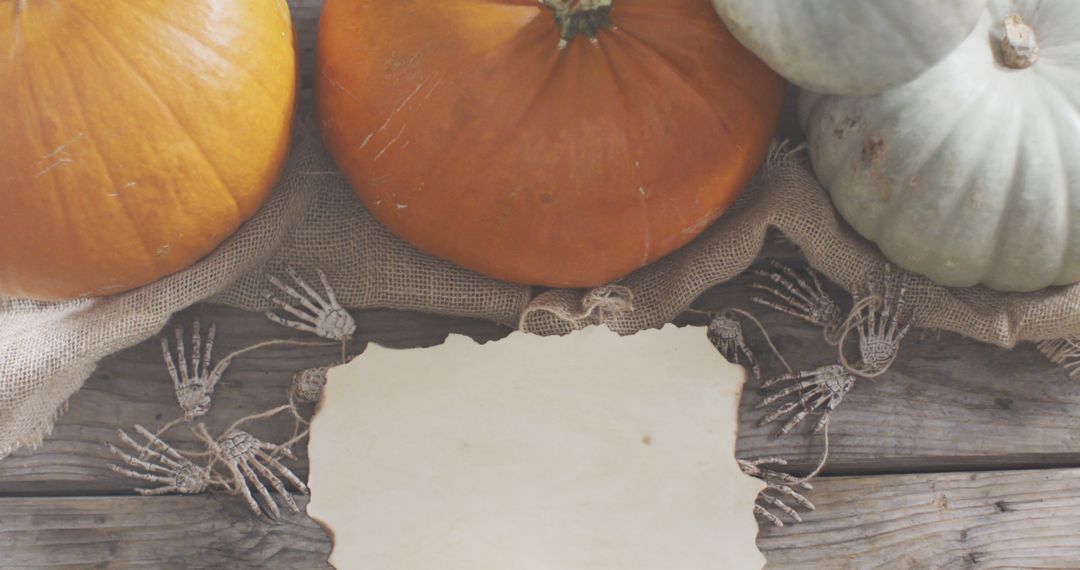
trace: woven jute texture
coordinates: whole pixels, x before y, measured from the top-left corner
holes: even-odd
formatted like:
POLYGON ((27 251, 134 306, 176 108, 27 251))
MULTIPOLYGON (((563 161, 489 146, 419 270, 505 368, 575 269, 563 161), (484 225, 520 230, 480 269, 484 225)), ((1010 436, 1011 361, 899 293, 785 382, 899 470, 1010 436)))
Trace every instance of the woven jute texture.
MULTIPOLYGON (((540 334, 557 334, 603 322, 624 334, 664 323, 683 311, 700 293, 743 272, 755 259, 771 226, 778 229, 800 247, 811 264, 848 291, 858 289, 883 271, 885 262, 876 249, 838 220, 824 190, 818 185, 799 151, 776 150, 746 193, 722 219, 692 244, 610 287, 592 291, 550 290, 532 298, 532 288, 495 281, 423 254, 388 233, 365 211, 322 147, 309 119, 301 122, 290 163, 268 202, 239 232, 196 266, 135 291, 109 298, 50 303, 0 298, 0 457, 39 443, 101 358, 150 338, 162 329, 173 313, 203 300, 251 310, 266 310, 267 273, 280 274, 290 265, 312 280, 315 268, 324 269, 344 305, 354 308, 397 308, 485 318, 540 334)), ((908 298, 917 326, 947 330, 1008 348, 1017 342, 1050 339, 1080 333, 1080 285, 1025 294, 1003 294, 980 288, 946 289, 917 276, 909 276, 908 298)))

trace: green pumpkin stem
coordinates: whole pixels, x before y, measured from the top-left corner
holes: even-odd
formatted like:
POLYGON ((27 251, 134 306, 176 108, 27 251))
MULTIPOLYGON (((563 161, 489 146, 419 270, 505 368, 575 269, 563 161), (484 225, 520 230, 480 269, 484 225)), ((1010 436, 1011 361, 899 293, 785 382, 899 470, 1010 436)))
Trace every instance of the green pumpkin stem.
POLYGON ((600 30, 614 28, 611 20, 612 0, 541 0, 542 4, 552 9, 555 14, 555 20, 561 31, 560 48, 565 47, 571 40, 580 35, 595 39, 600 30))

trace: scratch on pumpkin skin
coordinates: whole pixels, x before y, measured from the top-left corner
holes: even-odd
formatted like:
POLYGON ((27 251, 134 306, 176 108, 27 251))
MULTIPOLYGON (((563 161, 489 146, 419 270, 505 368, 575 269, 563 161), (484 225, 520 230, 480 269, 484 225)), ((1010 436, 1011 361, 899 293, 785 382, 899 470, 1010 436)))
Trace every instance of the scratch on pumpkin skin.
POLYGON ((709 215, 700 219, 690 226, 680 232, 683 235, 689 235, 698 233, 712 222, 714 215, 709 215))
POLYGON ((41 161, 47 160, 61 153, 67 154, 66 149, 73 144, 84 138, 84 132, 80 132, 71 139, 65 143, 59 146, 51 152, 42 157, 41 161))
POLYGON ((352 99, 358 103, 362 102, 350 91, 335 80, 330 78, 329 82, 332 86, 348 95, 352 99))
POLYGON ((369 133, 363 141, 359 147, 359 150, 363 150, 370 142, 374 135, 374 133, 369 133))
POLYGON ((637 190, 641 207, 642 222, 644 231, 643 238, 643 249, 642 260, 639 266, 644 266, 648 263, 651 252, 651 227, 649 221, 649 212, 646 200, 648 192, 644 184, 643 176, 641 172, 640 160, 634 160, 634 165, 637 175, 639 185, 637 190))
POLYGON ((378 161, 402 136, 404 132, 407 125, 403 125, 397 136, 393 139, 375 156, 374 161, 378 161))
POLYGON ((412 93, 405 98, 402 102, 389 116, 382 126, 380 127, 379 131, 383 131, 387 129, 394 117, 408 105, 408 104, 421 90, 424 87, 425 83, 420 83, 412 93))
POLYGON ((647 265, 651 252, 651 228, 648 215, 648 207, 646 202, 647 192, 646 188, 642 186, 638 188, 639 197, 642 211, 643 224, 644 230, 644 249, 642 257, 641 266, 647 265))
POLYGON ((34 177, 36 179, 46 174, 55 168, 60 166, 64 164, 73 163, 74 161, 68 157, 60 157, 60 158, 46 166, 46 167, 38 172, 34 177))
POLYGON ((39 178, 54 169, 64 164, 68 164, 76 162, 71 157, 69 152, 67 151, 68 147, 84 138, 84 133, 80 132, 74 137, 65 143, 59 146, 52 151, 46 154, 40 159, 39 164, 45 163, 45 165, 34 177, 35 179, 39 178))
POLYGON ((436 90, 441 84, 446 75, 438 77, 439 78, 425 96, 423 101, 427 101, 433 95, 436 90))

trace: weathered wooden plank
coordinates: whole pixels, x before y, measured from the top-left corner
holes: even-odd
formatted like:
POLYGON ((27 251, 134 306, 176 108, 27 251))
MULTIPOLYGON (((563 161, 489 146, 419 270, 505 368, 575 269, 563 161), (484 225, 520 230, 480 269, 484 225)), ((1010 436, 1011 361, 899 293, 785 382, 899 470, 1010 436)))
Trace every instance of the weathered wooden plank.
MULTIPOLYGON (((1080 470, 1048 470, 820 479, 812 496, 819 510, 805 514, 805 523, 780 529, 764 527, 758 543, 773 568, 844 569, 881 568, 1077 568, 1080 554, 1080 470)), ((330 540, 318 526, 302 515, 287 515, 277 524, 251 514, 241 500, 225 496, 193 497, 0 498, 0 567, 86 567, 98 564, 144 567, 245 567, 324 568, 330 540)))
MULTIPOLYGON (((875 380, 860 380, 830 421, 831 456, 826 473, 838 475, 953 471, 957 470, 1080 466, 1080 384, 1045 359, 1031 344, 1008 351, 955 335, 915 330, 903 344, 899 358, 889 372, 875 380)), ((716 308, 735 305, 758 315, 787 361, 800 371, 838 362, 837 350, 825 344, 818 330, 773 310, 748 303, 747 277, 739 277, 732 286, 714 288, 699 299, 696 306, 716 308)), ((739 449, 741 456, 776 453, 812 458, 821 446, 821 438, 789 437, 777 442, 771 437, 776 430, 756 427, 764 412, 755 408, 761 397, 751 385, 742 405, 739 449)), ((760 361, 766 362, 765 376, 783 372, 771 357, 763 337, 752 324, 745 323, 746 335, 760 361)), ((830 289, 837 300, 846 296, 842 291, 830 289)))
POLYGON ((812 497, 819 510, 806 515, 804 523, 788 529, 764 528, 758 544, 768 556, 771 568, 827 570, 832 569, 895 568, 912 569, 961 568, 1079 568, 1080 559, 1080 470, 1049 470, 819 479, 812 497))
MULTIPOLYGON (((101 567, 164 568, 267 568, 300 569, 328 568, 329 538, 319 526, 302 514, 288 513, 276 522, 254 516, 243 501, 227 496, 167 497, 133 497, 0 499, 0 568, 78 568, 101 567)), ((299 497, 296 502, 306 506, 307 497, 299 497)))
MULTIPOLYGON (((951 335, 919 337, 916 333, 905 345, 894 370, 877 381, 861 381, 834 415, 831 430, 831 459, 826 473, 843 474, 1012 468, 1080 466, 1080 386, 1029 346, 1008 352, 951 335)), ((107 470, 110 455, 101 442, 115 440, 115 429, 138 423, 154 429, 178 413, 155 339, 106 360, 73 402, 51 436, 37 452, 24 451, 0 462, 0 495, 118 493, 130 489, 130 483, 107 470)), ((208 423, 213 432, 242 416, 282 404, 293 372, 335 360, 338 349, 274 347, 236 361, 219 387, 208 423)), ((432 345, 452 331, 482 339, 500 338, 509 330, 488 322, 391 311, 357 312, 359 331, 351 351, 356 353, 365 341, 376 341, 398 347, 432 345)), ((797 367, 808 368, 832 362, 836 354, 821 339, 817 329, 767 309, 747 304, 746 277, 712 290, 699 300, 700 307, 742 306, 760 317, 789 361, 797 367)), ((755 423, 764 414, 753 406, 760 398, 750 385, 743 405, 740 456, 783 455, 795 460, 797 468, 804 469, 817 457, 821 441, 796 435, 774 442, 771 428, 758 428, 755 423)), ((195 314, 219 323, 219 355, 242 346, 292 333, 254 314, 204 304, 177 317, 174 322, 187 324, 195 314)), ((252 432, 279 441, 291 433, 291 423, 284 418, 254 426, 252 432)), ((746 335, 768 373, 778 372, 759 333, 748 323, 746 335)), ((179 427, 171 438, 181 445, 194 445, 195 439, 179 427)), ((296 472, 307 473, 303 455, 296 472)))

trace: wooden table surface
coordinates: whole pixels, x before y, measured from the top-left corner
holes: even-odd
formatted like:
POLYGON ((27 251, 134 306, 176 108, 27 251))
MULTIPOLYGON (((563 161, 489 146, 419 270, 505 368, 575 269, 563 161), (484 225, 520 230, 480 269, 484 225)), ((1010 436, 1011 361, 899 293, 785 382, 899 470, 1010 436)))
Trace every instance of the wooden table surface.
MULTIPOLYGON (((830 461, 811 496, 818 510, 804 514, 805 523, 779 529, 763 525, 759 545, 775 568, 1080 568, 1080 385, 1028 344, 1009 352, 949 334, 915 333, 905 344, 895 368, 876 381, 860 381, 832 419, 830 461)), ((104 360, 41 448, 0 460, 0 567, 221 567, 322 568, 331 545, 327 534, 306 516, 289 514, 276 523, 252 514, 240 498, 221 495, 142 497, 132 493, 133 483, 107 469, 113 459, 103 442, 117 442, 116 430, 140 424, 154 430, 178 413, 156 338, 104 360)), ((207 423, 214 432, 236 419, 283 403, 293 372, 335 360, 338 348, 272 347, 235 361, 217 391, 207 423)), ((436 344, 453 332, 488 341, 509 334, 509 329, 484 321, 382 310, 354 312, 359 328, 349 351, 357 354, 370 342, 402 348, 436 344)), ((696 304, 697 308, 743 307, 758 315, 787 359, 801 370, 834 362, 835 352, 825 345, 817 328, 747 302, 746 277, 708 291, 696 304)), ((751 384, 743 398, 739 457, 778 455, 791 460, 793 471, 808 472, 820 454, 820 440, 797 434, 775 441, 771 428, 758 428, 760 395, 751 384)), ((195 315, 219 325, 218 355, 268 338, 301 338, 255 314, 213 305, 198 305, 176 316, 172 322, 187 325, 195 315)), ((320 0, 291 0, 305 59, 305 82, 310 84, 310 59, 320 0)), ((282 441, 291 433, 292 423, 284 419, 261 423, 250 430, 261 438, 282 441)), ((766 344, 755 330, 747 330, 748 339, 762 361, 768 361, 766 344)), ((196 440, 184 429, 176 429, 171 442, 194 448, 196 440)), ((308 458, 301 453, 294 470, 305 478, 308 458)), ((677 323, 702 323, 686 315, 677 323)))
MULTIPOLYGON (((905 345, 895 368, 877 381, 861 381, 834 415, 831 428, 831 459, 810 497, 819 509, 804 514, 805 523, 779 529, 763 525, 759 544, 773 568, 1080 568, 1080 385, 1029 345, 1009 352, 955 336, 917 333, 905 345)), ((124 565, 155 567, 323 567, 331 543, 323 530, 303 515, 287 515, 275 523, 252 514, 241 498, 223 495, 142 497, 132 494, 133 482, 107 469, 113 459, 103 442, 117 442, 116 429, 141 424, 153 430, 179 413, 156 338, 104 360, 41 448, 0 461, 0 567, 124 565)), ((206 424, 216 433, 235 419, 282 404, 293 372, 337 359, 337 348, 280 346, 237 359, 219 386, 206 424)), ((508 328, 484 321, 405 312, 379 310, 354 312, 359 328, 349 351, 357 354, 369 341, 400 348, 434 345, 453 332, 488 341, 509 334, 508 328)), ((799 369, 828 363, 835 357, 818 330, 786 316, 746 303, 748 278, 742 277, 709 291, 695 305, 701 309, 740 306, 757 314, 787 359, 799 369)), ((772 428, 758 428, 760 394, 749 385, 741 409, 740 457, 778 455, 792 460, 795 472, 807 472, 820 454, 820 440, 798 434, 775 441, 772 428)), ((219 325, 218 354, 274 338, 302 338, 256 314, 213 305, 198 305, 176 316, 173 322, 186 325, 196 316, 219 325)), ((280 442, 291 433, 292 423, 285 418, 254 425, 253 434, 280 442)), ((170 432, 172 443, 192 449, 198 445, 185 428, 170 432)), ((764 362, 767 352, 762 336, 748 329, 748 340, 764 362)), ((302 478, 308 471, 303 452, 293 465, 302 478)), ((688 315, 679 324, 701 324, 688 315)))

